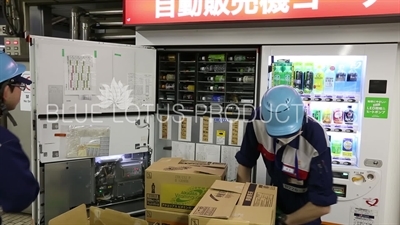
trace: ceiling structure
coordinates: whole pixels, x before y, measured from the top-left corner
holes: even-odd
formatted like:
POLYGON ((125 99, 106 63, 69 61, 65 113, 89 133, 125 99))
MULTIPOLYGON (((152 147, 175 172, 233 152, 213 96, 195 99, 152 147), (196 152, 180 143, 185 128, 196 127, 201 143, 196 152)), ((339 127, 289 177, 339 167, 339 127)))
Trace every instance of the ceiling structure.
MULTIPOLYGON (((78 6, 84 9, 89 12, 93 12, 105 10, 122 10, 122 1, 104 1, 100 0, 92 1, 89 4, 87 0, 81 1, 83 0, 74 1, 76 0, 68 0, 64 2, 64 0, 58 1, 49 1, 45 3, 44 7, 51 7, 51 9, 53 16, 52 22, 53 26, 53 30, 60 31, 66 33, 70 33, 70 29, 71 11, 72 8, 78 6), (75 2, 72 5, 71 1, 75 2)), ((100 28, 102 23, 107 22, 108 26, 115 28, 122 28, 122 12, 121 14, 111 15, 100 15, 102 14, 90 15, 94 20, 100 22, 96 26, 100 28)), ((32 1, 28 0, 26 1, 28 4, 32 1)), ((110 29, 109 32, 113 32, 110 29)))

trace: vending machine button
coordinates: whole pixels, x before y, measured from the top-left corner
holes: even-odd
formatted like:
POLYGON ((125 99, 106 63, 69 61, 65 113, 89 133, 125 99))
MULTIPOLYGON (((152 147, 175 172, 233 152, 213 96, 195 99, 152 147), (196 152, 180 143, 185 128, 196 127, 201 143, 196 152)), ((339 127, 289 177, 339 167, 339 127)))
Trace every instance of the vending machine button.
POLYGON ((373 180, 374 179, 374 175, 372 174, 368 174, 367 177, 368 180, 373 180))

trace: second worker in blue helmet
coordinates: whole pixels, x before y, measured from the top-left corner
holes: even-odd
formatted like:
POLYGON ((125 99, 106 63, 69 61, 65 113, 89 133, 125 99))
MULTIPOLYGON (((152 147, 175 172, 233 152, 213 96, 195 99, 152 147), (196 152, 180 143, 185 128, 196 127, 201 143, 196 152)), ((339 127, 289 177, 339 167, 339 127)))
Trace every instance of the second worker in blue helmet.
MULTIPOLYGON (((39 192, 39 186, 38 182, 30 170, 30 163, 29 159, 22 148, 19 138, 7 129, 7 128, 0 126, 0 205, 4 213, 19 213, 31 205, 35 200, 39 192)), ((8 118, 15 127, 17 124, 10 112, 16 108, 20 101, 21 92, 25 90, 26 87, 32 83, 31 81, 26 79, 21 75, 26 69, 24 65, 17 63, 9 56, 0 50, 0 116, 8 118)), ((0 216, 0 225, 2 224, 0 216)))
POLYGON ((271 179, 271 185, 278 186, 277 209, 279 213, 276 221, 276 225, 320 225, 322 216, 330 213, 330 206, 337 203, 337 196, 333 190, 333 180, 330 145, 328 136, 321 124, 305 113, 303 101, 299 93, 293 88, 289 86, 277 86, 268 90, 264 95, 261 101, 261 106, 254 111, 251 121, 247 124, 240 151, 235 155, 239 164, 237 182, 251 182, 251 170, 256 164, 257 160, 261 155, 271 179))

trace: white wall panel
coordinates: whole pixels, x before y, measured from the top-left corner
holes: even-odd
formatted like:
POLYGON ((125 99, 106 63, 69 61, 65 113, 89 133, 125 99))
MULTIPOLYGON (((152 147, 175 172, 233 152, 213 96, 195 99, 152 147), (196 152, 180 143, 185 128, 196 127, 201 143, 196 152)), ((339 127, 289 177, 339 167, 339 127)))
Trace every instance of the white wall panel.
POLYGON ((258 44, 262 45, 269 44, 332 44, 355 43, 373 43, 396 42, 400 42, 400 23, 394 23, 390 24, 377 24, 355 25, 316 26, 278 27, 251 28, 207 29, 175 30, 141 31, 137 32, 136 45, 148 45, 152 46, 167 45, 245 45, 258 44))

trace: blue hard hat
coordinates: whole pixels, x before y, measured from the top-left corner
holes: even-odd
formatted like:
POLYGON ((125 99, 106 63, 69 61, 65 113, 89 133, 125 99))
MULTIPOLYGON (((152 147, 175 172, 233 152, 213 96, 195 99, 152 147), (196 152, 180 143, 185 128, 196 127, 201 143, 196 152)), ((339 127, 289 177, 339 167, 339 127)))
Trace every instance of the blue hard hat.
POLYGON ((0 52, 0 83, 1 83, 5 81, 13 79, 13 82, 19 83, 23 83, 29 85, 33 82, 21 76, 22 73, 26 71, 26 67, 24 65, 16 63, 9 55, 1 51, 0 52))
POLYGON ((262 118, 265 123, 267 132, 270 136, 275 137, 282 137, 294 135, 296 133, 302 128, 304 116, 305 116, 304 105, 301 97, 299 93, 293 88, 289 86, 281 85, 280 86, 276 86, 268 90, 264 95, 262 99, 261 106, 261 112, 262 118))

